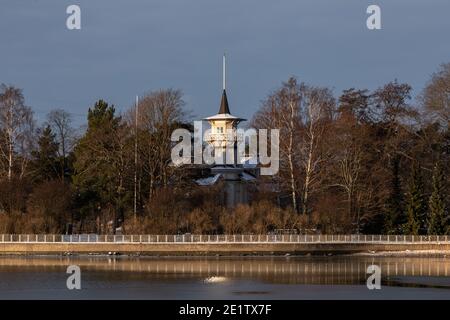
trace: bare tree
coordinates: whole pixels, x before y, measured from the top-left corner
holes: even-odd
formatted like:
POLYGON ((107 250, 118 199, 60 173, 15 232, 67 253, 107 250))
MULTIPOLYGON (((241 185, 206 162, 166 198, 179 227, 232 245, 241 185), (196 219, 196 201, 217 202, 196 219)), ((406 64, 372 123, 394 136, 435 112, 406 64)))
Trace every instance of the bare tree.
MULTIPOLYGON (((137 122, 139 142, 138 150, 139 156, 139 168, 148 180, 148 197, 150 201, 157 186, 166 187, 175 169, 171 164, 171 135, 173 130, 180 125, 187 118, 187 113, 183 108, 185 104, 182 98, 182 94, 181 90, 167 89, 152 92, 140 99, 138 106, 139 109, 137 122)), ((134 128, 136 107, 134 105, 127 115, 128 126, 134 128)))
POLYGON ((282 188, 289 190, 292 205, 295 211, 298 212, 298 170, 297 161, 299 153, 298 147, 299 137, 299 130, 301 122, 300 115, 300 107, 302 96, 301 97, 300 87, 295 78, 291 77, 287 82, 283 83, 282 87, 269 95, 253 118, 251 125, 260 129, 280 129, 280 144, 279 148, 280 156, 280 171, 278 175, 278 181, 282 188))
POLYGON ((257 112, 252 121, 253 127, 266 129, 275 128, 280 129, 280 175, 281 185, 289 189, 292 205, 296 212, 308 213, 308 204, 311 193, 318 183, 318 173, 323 157, 320 146, 327 123, 331 120, 335 103, 331 92, 325 88, 312 87, 302 83, 299 84, 295 78, 291 77, 281 88, 270 95, 263 103, 261 109, 257 112), (301 197, 301 209, 298 203, 301 197))
POLYGON ((10 181, 14 173, 14 167, 16 159, 20 159, 19 177, 23 177, 25 173, 29 157, 28 156, 33 146, 33 137, 34 127, 33 114, 30 108, 25 105, 22 90, 14 87, 2 84, 0 87, 0 132, 3 136, 1 140, 5 142, 6 146, 0 149, 0 155, 7 164, 7 178, 10 181), (20 157, 16 157, 18 153, 20 157))
POLYGON ((357 119, 351 114, 345 113, 341 113, 335 124, 333 129, 335 136, 331 138, 330 148, 333 150, 333 157, 332 164, 335 169, 332 173, 334 177, 332 186, 339 187, 346 195, 346 199, 348 206, 347 213, 349 221, 355 221, 359 224, 359 217, 354 217, 355 213, 359 214, 359 208, 356 202, 358 201, 358 192, 364 192, 364 188, 361 182, 364 168, 363 159, 364 155, 363 144, 368 141, 364 139, 365 133, 364 126, 358 124, 357 119))
POLYGON ((304 86, 302 104, 301 109, 303 113, 302 120, 302 131, 300 147, 300 161, 302 169, 304 173, 304 181, 302 191, 302 213, 307 215, 309 197, 311 192, 316 185, 319 177, 318 173, 325 156, 321 151, 321 141, 328 124, 332 119, 335 103, 334 99, 330 91, 325 88, 308 87, 304 86))
POLYGON ((282 118, 285 125, 287 125, 288 145, 286 149, 286 155, 288 160, 291 192, 293 207, 295 211, 298 211, 297 196, 296 186, 296 182, 294 170, 294 143, 295 143, 294 139, 295 132, 298 127, 298 119, 299 105, 301 101, 301 97, 299 93, 297 84, 295 79, 291 78, 288 82, 286 87, 280 93, 281 99, 285 101, 288 107, 288 113, 281 113, 282 118))
POLYGON ((62 109, 55 109, 50 112, 47 116, 47 122, 55 133, 56 135, 56 139, 59 145, 59 149, 58 153, 61 163, 61 178, 63 182, 65 179, 65 171, 67 167, 67 159, 68 153, 72 151, 74 145, 76 140, 75 136, 75 132, 72 126, 72 117, 69 113, 62 109))
POLYGON ((417 113, 408 103, 411 98, 411 93, 412 87, 406 83, 400 83, 396 80, 388 83, 374 92, 372 96, 375 108, 378 112, 378 120, 379 120, 389 125, 393 126, 393 130, 399 129, 397 126, 401 125, 402 121, 409 117, 414 117, 417 113))
POLYGON ((434 120, 441 122, 445 127, 450 121, 450 63, 441 64, 441 68, 437 72, 432 75, 431 79, 425 88, 421 96, 422 103, 426 110, 430 112, 434 120))

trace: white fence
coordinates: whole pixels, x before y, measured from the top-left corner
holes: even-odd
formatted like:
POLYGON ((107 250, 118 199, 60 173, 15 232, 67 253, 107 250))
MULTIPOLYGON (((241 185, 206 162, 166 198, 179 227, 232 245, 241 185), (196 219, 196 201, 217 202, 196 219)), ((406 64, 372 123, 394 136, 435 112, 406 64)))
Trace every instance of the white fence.
POLYGON ((411 235, 293 235, 192 235, 188 234, 180 235, 107 235, 85 234, 74 235, 16 234, 4 234, 0 236, 0 243, 431 243, 450 243, 450 236, 444 235, 413 236, 411 235))

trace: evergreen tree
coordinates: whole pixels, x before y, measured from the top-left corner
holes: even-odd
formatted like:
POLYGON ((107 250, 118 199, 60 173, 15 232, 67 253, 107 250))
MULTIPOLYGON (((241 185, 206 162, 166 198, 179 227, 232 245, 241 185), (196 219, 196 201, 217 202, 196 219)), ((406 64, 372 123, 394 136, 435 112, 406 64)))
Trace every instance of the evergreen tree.
POLYGON ((399 170, 400 161, 399 157, 395 157, 393 161, 392 168, 392 178, 390 188, 390 195, 387 202, 387 208, 385 216, 385 233, 390 234, 397 234, 401 232, 402 225, 406 222, 403 205, 404 205, 404 200, 401 185, 399 170))
MULTIPOLYGON (((75 170, 74 183, 78 191, 78 200, 80 204, 80 212, 82 216, 95 219, 104 226, 108 223, 112 222, 113 233, 120 219, 123 221, 124 209, 124 202, 128 194, 125 189, 125 179, 133 155, 129 135, 130 130, 121 122, 121 117, 115 115, 115 108, 104 101, 100 99, 88 113, 88 127, 86 133, 80 140, 75 149, 75 159, 74 166, 75 170)), ((103 231, 96 229, 97 232, 103 231)))
POLYGON ((428 223, 428 234, 433 235, 440 235, 445 234, 449 232, 449 222, 450 222, 448 209, 446 206, 447 195, 446 184, 445 176, 441 167, 439 164, 436 164, 433 173, 432 189, 432 193, 429 200, 428 223))
POLYGON ((407 216, 407 220, 404 226, 404 230, 405 234, 415 235, 424 234, 425 228, 425 223, 427 207, 427 202, 425 196, 424 186, 419 166, 414 166, 410 183, 409 190, 406 207, 407 216))
POLYGON ((59 170, 58 151, 59 146, 55 139, 55 135, 49 126, 46 126, 42 131, 38 139, 38 149, 32 152, 33 161, 32 162, 32 166, 34 178, 39 181, 51 180, 57 178, 59 170))

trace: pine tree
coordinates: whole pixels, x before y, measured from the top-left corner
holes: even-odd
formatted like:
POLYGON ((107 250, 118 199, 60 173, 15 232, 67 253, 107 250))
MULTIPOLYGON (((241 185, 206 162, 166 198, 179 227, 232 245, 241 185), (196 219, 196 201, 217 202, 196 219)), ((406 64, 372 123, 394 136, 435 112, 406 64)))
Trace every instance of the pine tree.
POLYGON ((407 219, 406 223, 404 225, 404 230, 405 234, 417 235, 425 233, 425 223, 427 207, 427 202, 425 196, 424 186, 419 166, 414 166, 413 169, 412 176, 409 188, 409 192, 406 205, 407 219))
POLYGON ((432 193, 429 200, 428 223, 428 234, 433 235, 440 235, 445 234, 449 232, 449 222, 450 222, 448 209, 446 206, 447 195, 446 184, 445 176, 441 167, 439 164, 436 164, 434 168, 433 174, 432 189, 432 193))
POLYGON ((123 209, 129 190, 125 190, 126 184, 126 174, 132 158, 131 139, 129 139, 129 132, 122 121, 121 117, 115 115, 115 107, 100 99, 88 113, 88 129, 74 150, 75 156, 74 169, 75 167, 74 184, 78 190, 80 209, 82 215, 95 219, 100 217, 106 211, 110 216, 101 217, 108 221, 112 221, 114 233, 119 219, 123 221, 123 209))
POLYGON ((398 157, 393 160, 392 169, 392 178, 390 188, 390 193, 389 197, 387 201, 387 206, 386 210, 384 227, 387 234, 398 234, 401 230, 401 226, 405 223, 405 219, 403 205, 404 202, 400 179, 399 170, 400 161, 398 157))
POLYGON ((49 126, 46 126, 42 131, 38 139, 38 149, 32 152, 33 161, 32 162, 33 175, 35 179, 39 181, 50 180, 54 179, 58 176, 59 168, 59 163, 57 154, 59 146, 55 139, 55 135, 49 126))

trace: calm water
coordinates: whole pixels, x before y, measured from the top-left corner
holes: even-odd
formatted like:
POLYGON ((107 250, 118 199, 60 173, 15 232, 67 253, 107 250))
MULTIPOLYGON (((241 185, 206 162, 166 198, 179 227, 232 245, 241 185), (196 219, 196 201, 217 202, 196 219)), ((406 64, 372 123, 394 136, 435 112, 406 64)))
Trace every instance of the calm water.
POLYGON ((329 257, 264 257, 242 258, 176 258, 84 257, 12 257, 0 256, 0 299, 259 299, 450 299, 450 258, 434 257, 361 257, 351 256, 329 257), (378 290, 368 290, 366 286, 366 270, 371 263, 380 266, 382 271, 382 288, 378 290), (81 269, 81 290, 67 290, 66 285, 67 275, 66 268, 70 265, 78 265, 81 269))

